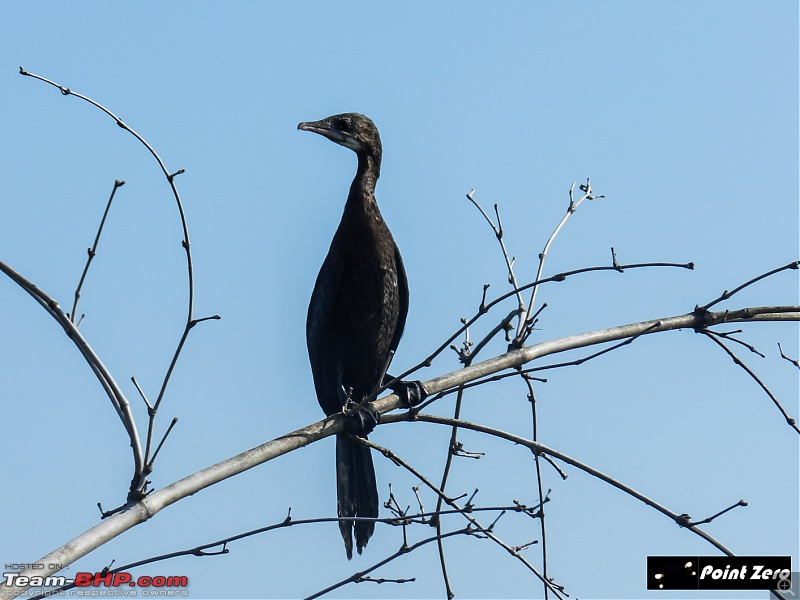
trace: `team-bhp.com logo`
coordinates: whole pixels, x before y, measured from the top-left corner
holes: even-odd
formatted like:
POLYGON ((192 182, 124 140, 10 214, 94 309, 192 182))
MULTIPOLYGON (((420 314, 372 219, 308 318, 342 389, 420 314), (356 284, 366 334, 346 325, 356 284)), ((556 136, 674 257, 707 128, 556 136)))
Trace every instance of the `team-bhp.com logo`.
POLYGON ((143 575, 138 577, 133 577, 130 573, 124 572, 78 572, 73 579, 62 576, 25 576, 18 573, 4 573, 5 585, 14 586, 56 588, 72 587, 77 588, 142 588, 141 595, 164 596, 182 596, 187 594, 188 578, 184 576, 143 575), (168 589, 170 593, 166 595, 168 589))

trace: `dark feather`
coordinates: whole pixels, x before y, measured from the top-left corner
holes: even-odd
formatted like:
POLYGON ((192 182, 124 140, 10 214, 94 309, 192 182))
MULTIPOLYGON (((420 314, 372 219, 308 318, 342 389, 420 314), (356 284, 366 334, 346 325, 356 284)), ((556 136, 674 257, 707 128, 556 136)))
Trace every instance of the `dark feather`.
MULTIPOLYGON (((375 201, 374 190, 380 171, 382 149, 377 129, 369 119, 361 115, 349 113, 310 123, 301 123, 297 128, 318 133, 357 152, 358 170, 352 184, 340 223, 317 278, 309 307, 306 329, 308 351, 319 404, 327 415, 343 412, 349 400, 356 404, 371 398, 381 383, 393 351, 397 349, 403 331, 408 310, 408 288, 406 274, 400 253, 375 201)), ((375 475, 370 450, 346 434, 337 437, 336 447, 338 515, 344 517, 377 517, 379 508, 375 475)), ((374 531, 374 522, 339 521, 348 557, 352 556, 352 534, 355 530, 356 546, 359 554, 374 531)))

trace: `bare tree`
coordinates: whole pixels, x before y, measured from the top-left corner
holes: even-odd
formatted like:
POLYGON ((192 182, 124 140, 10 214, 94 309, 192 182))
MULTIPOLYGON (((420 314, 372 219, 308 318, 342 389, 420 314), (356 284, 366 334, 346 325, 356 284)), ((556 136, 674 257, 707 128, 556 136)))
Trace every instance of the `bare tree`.
MULTIPOLYGON (((533 341, 539 316, 548 304, 538 302, 540 288, 593 272, 627 272, 639 269, 693 269, 693 263, 650 262, 621 265, 613 247, 608 265, 586 267, 545 277, 545 263, 557 236, 584 202, 602 199, 588 181, 569 188, 565 214, 543 246, 534 281, 521 284, 514 270, 515 261, 508 251, 498 204, 493 205, 494 219, 477 200, 474 190, 466 196, 486 221, 498 243, 510 290, 491 298, 486 284, 473 315, 427 356, 398 377, 405 378, 433 365, 442 354, 455 351, 464 368, 425 380, 428 397, 420 406, 406 408, 395 394, 387 394, 374 402, 384 425, 403 422, 440 426, 448 458, 436 481, 425 465, 411 465, 397 450, 360 440, 412 475, 420 484, 413 489, 418 505, 412 510, 391 493, 385 507, 391 516, 376 520, 403 529, 403 544, 398 551, 310 596, 317 597, 347 584, 367 581, 403 583, 411 579, 386 579, 369 577, 378 568, 428 544, 437 544, 443 583, 448 597, 456 596, 448 569, 446 539, 459 536, 484 538, 502 549, 540 582, 544 597, 566 598, 568 581, 558 581, 548 572, 545 507, 550 499, 545 487, 545 469, 566 478, 562 465, 569 465, 640 501, 707 542, 711 548, 733 557, 732 551, 700 527, 747 502, 738 501, 699 521, 639 492, 635 487, 538 441, 537 386, 543 372, 582 364, 635 343, 643 337, 681 329, 695 330, 721 350, 757 384, 790 428, 800 434, 799 426, 764 380, 736 353, 742 349, 764 356, 743 338, 741 329, 721 331, 718 326, 747 323, 800 321, 800 305, 740 306, 728 302, 744 289, 799 267, 797 260, 759 275, 744 274, 745 281, 685 314, 670 315, 546 341, 533 341), (480 453, 468 450, 459 438, 466 429, 529 449, 533 463, 538 498, 530 504, 510 500, 505 506, 482 506, 477 500, 477 490, 468 496, 451 492, 450 475, 455 458, 479 459, 480 453), (486 424, 462 419, 462 402, 469 389, 512 377, 522 380, 530 408, 530 436, 520 436, 486 424), (524 544, 512 544, 497 535, 494 524, 513 515, 538 522, 539 538, 524 544), (448 417, 431 413, 427 408, 454 394, 454 408, 448 417), (582 348, 587 353, 576 359, 544 363, 543 358, 582 348), (480 361, 493 341, 504 339, 508 350, 480 361), (433 527, 431 534, 414 542, 406 532, 421 526, 433 527), (446 529, 443 516, 461 515, 462 526, 446 529), (536 543, 541 553, 534 562, 524 551, 536 543), (425 509, 425 497, 433 499, 434 507, 425 509)), ((191 332, 197 324, 220 316, 194 316, 194 274, 187 220, 175 180, 184 170, 170 171, 150 144, 112 112, 88 97, 20 68, 20 73, 56 87, 64 95, 82 99, 110 116, 116 124, 139 140, 158 163, 178 206, 187 273, 187 309, 181 335, 155 399, 149 399, 134 378, 140 399, 130 402, 107 367, 81 333, 78 307, 84 281, 100 244, 104 225, 123 181, 115 180, 69 311, 63 311, 56 299, 2 261, 0 270, 31 297, 59 324, 93 372, 123 425, 134 459, 130 485, 117 508, 102 509, 100 523, 32 563, 43 567, 23 569, 11 582, 0 584, 4 596, 43 586, 41 579, 58 572, 47 565, 67 566, 172 504, 267 461, 344 431, 344 421, 339 415, 310 424, 196 472, 159 489, 153 489, 148 478, 155 468, 155 461, 177 419, 172 420, 159 440, 156 435, 157 418, 172 375, 191 332), (147 431, 142 442, 135 415, 142 412, 147 431)), ((281 522, 170 553, 151 556, 130 564, 103 569, 107 574, 121 573, 138 566, 184 555, 207 556, 225 553, 237 540, 276 529, 323 521, 337 522, 338 518, 293 519, 290 512, 281 522)), ((799 364, 779 348, 788 369, 799 364)))

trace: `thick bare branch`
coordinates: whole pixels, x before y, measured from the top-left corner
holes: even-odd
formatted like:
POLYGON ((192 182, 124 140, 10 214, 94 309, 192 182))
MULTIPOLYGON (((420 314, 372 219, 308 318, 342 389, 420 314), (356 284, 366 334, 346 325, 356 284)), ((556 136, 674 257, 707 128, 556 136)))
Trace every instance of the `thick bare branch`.
MULTIPOLYGON (((505 300, 515 295, 516 291, 507 292, 487 303, 485 297, 488 286, 484 286, 484 295, 477 313, 469 319, 427 357, 401 374, 396 378, 402 380, 424 367, 430 367, 434 359, 479 319, 493 308, 505 300)), ((601 271, 618 271, 651 267, 680 268, 694 270, 694 263, 678 263, 652 262, 650 263, 635 263, 623 265, 615 265, 591 267, 587 267, 559 273, 547 278, 531 282, 520 287, 519 292, 525 291, 547 283, 562 282, 568 278, 576 275, 601 271)))
POLYGON ((92 370, 109 398, 121 421, 128 435, 134 458, 134 472, 141 472, 145 466, 139 436, 131 410, 129 402, 109 371, 79 331, 76 324, 61 308, 57 302, 45 292, 5 263, 0 260, 0 270, 38 302, 47 312, 64 330, 69 339, 73 342, 92 370))
MULTIPOLYGON (((42 569, 26 569, 20 574, 46 576, 58 571, 46 567, 56 564, 66 566, 127 530, 147 520, 168 506, 201 490, 277 457, 344 430, 344 422, 338 415, 307 426, 251 449, 193 474, 151 494, 78 536, 33 564, 46 566, 42 569)), ((622 339, 644 333, 648 334, 684 328, 695 329, 726 322, 759 321, 758 316, 800 313, 799 306, 780 307, 753 307, 730 311, 694 313, 629 324, 540 343, 515 350, 425 382, 424 386, 431 393, 437 393, 509 368, 514 368, 540 357, 598 343, 622 339)), ((401 407, 402 401, 395 393, 374 401, 374 406, 382 414, 401 407)), ((23 591, 23 588, 0 584, 0 594, 23 591)), ((64 320, 71 324, 65 315, 64 320)))

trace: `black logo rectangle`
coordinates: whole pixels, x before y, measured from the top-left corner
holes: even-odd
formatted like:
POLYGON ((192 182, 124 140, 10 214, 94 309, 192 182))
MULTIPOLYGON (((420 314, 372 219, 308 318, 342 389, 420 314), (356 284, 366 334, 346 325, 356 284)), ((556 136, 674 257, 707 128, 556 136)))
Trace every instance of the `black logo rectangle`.
POLYGON ((726 556, 700 557, 652 556, 647 558, 647 590, 776 590, 789 589, 791 580, 791 556, 744 556, 730 557, 726 556))

